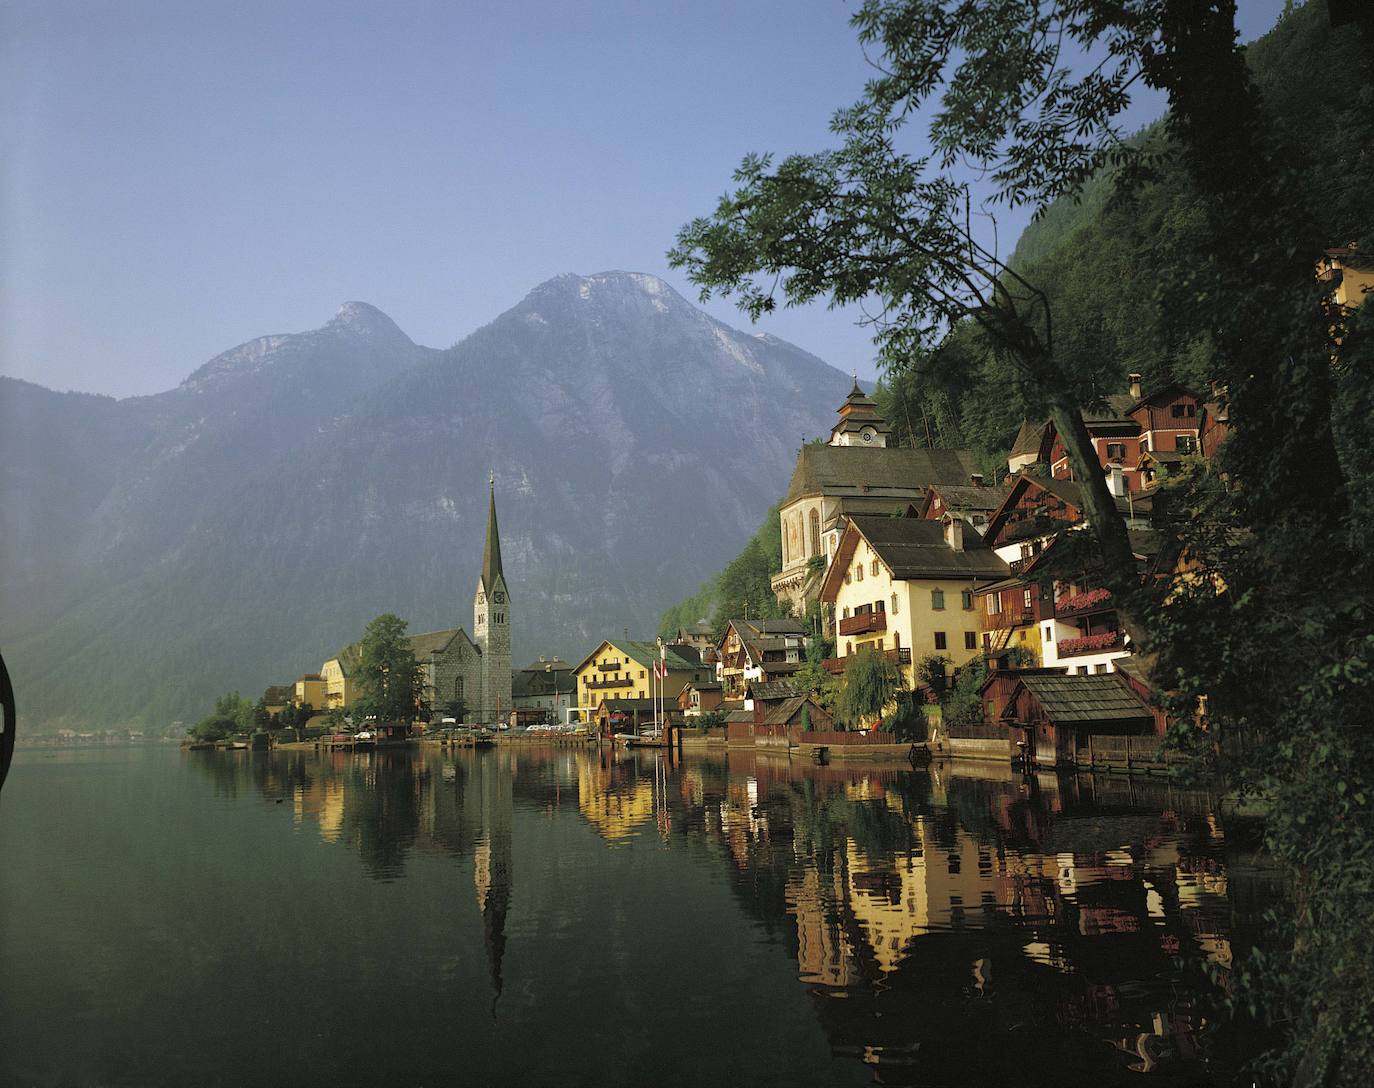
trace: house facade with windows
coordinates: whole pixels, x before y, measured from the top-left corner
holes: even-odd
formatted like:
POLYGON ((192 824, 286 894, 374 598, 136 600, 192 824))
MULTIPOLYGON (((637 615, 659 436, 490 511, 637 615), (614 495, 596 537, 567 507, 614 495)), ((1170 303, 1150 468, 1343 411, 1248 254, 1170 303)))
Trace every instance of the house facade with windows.
MULTIPOLYGON (((1064 534, 1087 528, 1080 485, 1071 481, 1022 475, 1014 480, 1005 502, 988 523, 987 544, 1007 563, 1008 576, 983 588, 979 607, 984 626, 982 652, 995 659, 1016 646, 1028 651, 1041 666, 1066 668, 1071 673, 1112 672, 1111 662, 1131 652, 1109 594, 1098 586, 1089 570, 1055 562, 1054 547, 1064 534)), ((1138 561, 1147 563, 1158 550, 1157 535, 1149 529, 1150 496, 1117 495, 1115 502, 1125 518, 1138 561)))
MULTIPOLYGON (((580 713, 584 720, 591 720, 603 702, 626 703, 652 699, 658 690, 653 674, 654 666, 660 659, 660 649, 655 641, 619 639, 615 641, 604 640, 571 671, 575 682, 576 702, 572 709, 580 713)), ((699 654, 692 647, 680 644, 664 644, 662 659, 668 670, 661 689, 668 705, 675 705, 678 694, 687 683, 714 681, 713 668, 701 662, 699 654)))
POLYGON ((881 652, 900 669, 906 686, 914 686, 914 661, 931 654, 946 655, 956 667, 981 654, 981 631, 978 598, 985 586, 1007 578, 1009 567, 962 517, 947 514, 942 520, 864 516, 849 517, 840 544, 821 589, 821 600, 834 607, 837 636, 837 657, 826 666, 841 674, 855 655, 867 649, 881 652))
POLYGON ((855 383, 827 442, 803 445, 779 513, 782 542, 782 570, 773 576, 771 586, 779 601, 799 615, 817 598, 825 570, 836 549, 846 516, 853 514, 896 514, 923 503, 927 487, 935 483, 966 484, 980 471, 974 454, 970 450, 890 448, 887 444, 890 428, 879 412, 876 402, 855 383))
POLYGON ((717 650, 719 659, 718 678, 723 686, 723 698, 729 700, 744 698, 745 690, 750 683, 763 683, 793 675, 805 661, 809 639, 807 630, 802 621, 790 617, 761 620, 730 619, 717 650))

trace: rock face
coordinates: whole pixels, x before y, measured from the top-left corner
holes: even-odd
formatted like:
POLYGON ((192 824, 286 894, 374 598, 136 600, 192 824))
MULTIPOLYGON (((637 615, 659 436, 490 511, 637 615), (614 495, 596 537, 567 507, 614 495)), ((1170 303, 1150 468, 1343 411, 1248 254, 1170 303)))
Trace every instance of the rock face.
POLYGON ((164 721, 198 715, 216 692, 287 682, 359 636, 370 617, 391 610, 410 620, 412 632, 468 624, 481 560, 489 472, 495 474, 505 572, 513 601, 515 657, 556 653, 573 661, 605 634, 650 633, 660 612, 732 558, 783 490, 801 440, 825 434, 850 384, 846 375, 784 341, 739 332, 705 315, 652 275, 559 276, 446 352, 417 346, 385 315, 365 303, 348 303, 319 331, 255 339, 212 360, 167 394, 115 401, 0 379, 0 451, 5 496, 0 517, 0 634, 21 703, 31 720, 164 721))

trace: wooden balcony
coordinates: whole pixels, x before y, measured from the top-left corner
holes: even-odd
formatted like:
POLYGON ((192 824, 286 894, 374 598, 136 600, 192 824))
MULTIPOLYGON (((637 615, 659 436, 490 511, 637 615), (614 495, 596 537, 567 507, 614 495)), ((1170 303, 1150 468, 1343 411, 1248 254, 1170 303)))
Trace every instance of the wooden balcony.
POLYGON ((623 663, 607 662, 609 663, 601 663, 596 666, 598 670, 604 672, 610 672, 623 671, 625 667, 623 663))
POLYGON ((587 681, 585 686, 590 689, 614 688, 623 687, 634 687, 634 681, 627 679, 621 679, 603 678, 587 681))
POLYGON ((1058 657, 1064 658, 1112 651, 1121 648, 1124 642, 1122 631, 1108 631, 1075 638, 1060 640, 1057 647, 1058 657))
POLYGON ((987 616, 986 625, 989 630, 996 630, 1031 625, 1038 621, 1032 608, 1017 607, 992 614, 987 616))
POLYGON ((886 631, 886 612, 870 612, 863 613, 840 620, 838 624, 838 632, 841 636, 883 632, 886 631))
MULTIPOLYGON (((902 648, 880 651, 876 651, 882 658, 890 663, 899 667, 910 665, 911 661, 911 652, 909 648, 902 648)), ((843 674, 847 667, 857 656, 856 654, 845 657, 826 659, 822 661, 822 667, 832 674, 837 675, 843 674)))

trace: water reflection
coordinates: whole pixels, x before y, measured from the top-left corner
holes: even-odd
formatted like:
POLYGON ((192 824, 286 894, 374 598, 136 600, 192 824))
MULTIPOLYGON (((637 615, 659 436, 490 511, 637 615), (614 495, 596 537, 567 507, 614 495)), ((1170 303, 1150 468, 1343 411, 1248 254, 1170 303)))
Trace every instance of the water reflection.
POLYGON ((1248 879, 1238 895, 1230 869, 1248 858, 1227 836, 1212 797, 1155 782, 1088 776, 1019 778, 1004 768, 957 764, 914 773, 904 768, 817 766, 768 755, 670 758, 660 753, 502 747, 490 752, 318 755, 310 752, 193 754, 223 796, 257 795, 283 805, 282 816, 329 845, 356 850, 366 873, 377 881, 398 881, 416 851, 470 859, 490 971, 493 1013, 500 995, 515 872, 513 822, 517 811, 581 823, 595 833, 587 849, 653 847, 716 860, 740 912, 789 955, 832 1052, 866 1064, 880 1083, 976 1083, 1014 1076, 1018 1084, 1112 1083, 1145 1072, 1192 1084, 1220 1076, 1217 1003, 1228 985, 1238 927, 1256 916, 1261 885, 1248 879))

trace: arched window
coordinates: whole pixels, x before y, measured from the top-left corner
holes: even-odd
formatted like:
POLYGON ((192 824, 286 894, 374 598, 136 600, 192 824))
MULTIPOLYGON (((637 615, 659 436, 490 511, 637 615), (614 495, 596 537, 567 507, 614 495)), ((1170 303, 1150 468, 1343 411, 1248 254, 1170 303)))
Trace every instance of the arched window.
POLYGON ((894 593, 891 597, 891 613, 895 615, 899 612, 898 600, 898 596, 894 593))
POLYGON ((813 508, 810 512, 809 516, 810 532, 810 555, 819 555, 821 551, 820 530, 820 523, 819 514, 817 510, 813 508))

